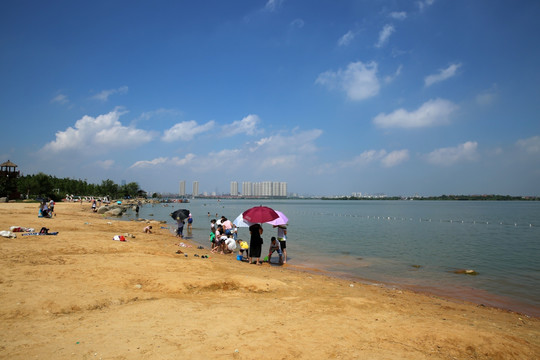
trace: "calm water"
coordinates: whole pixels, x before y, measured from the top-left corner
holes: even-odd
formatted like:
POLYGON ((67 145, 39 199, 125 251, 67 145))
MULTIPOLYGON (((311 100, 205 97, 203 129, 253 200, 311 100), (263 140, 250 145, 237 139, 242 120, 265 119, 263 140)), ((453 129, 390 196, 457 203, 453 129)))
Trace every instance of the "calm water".
MULTIPOLYGON (((400 201, 250 200, 196 200, 188 204, 142 206, 139 216, 143 218, 153 218, 174 223, 168 214, 179 208, 188 208, 194 216, 193 239, 208 247, 209 219, 223 215, 232 220, 246 209, 258 205, 265 205, 284 212, 289 217, 288 238, 288 263, 304 267, 320 269, 340 276, 372 283, 381 283, 439 294, 519 311, 531 315, 540 316, 540 202, 400 201), (457 269, 473 269, 479 274, 475 276, 454 273, 457 269)), ((276 230, 265 223, 263 254, 276 230)), ((240 228, 238 237, 249 240, 247 228, 240 228)))

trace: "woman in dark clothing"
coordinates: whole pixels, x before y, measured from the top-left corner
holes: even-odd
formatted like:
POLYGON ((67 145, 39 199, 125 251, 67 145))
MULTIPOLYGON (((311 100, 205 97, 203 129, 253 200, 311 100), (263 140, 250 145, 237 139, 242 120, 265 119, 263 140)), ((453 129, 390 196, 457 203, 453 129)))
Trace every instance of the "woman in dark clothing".
POLYGON ((249 227, 250 235, 252 236, 250 237, 249 254, 249 263, 252 264, 252 258, 256 258, 256 264, 260 266, 260 259, 263 240, 262 240, 261 236, 263 232, 262 226, 259 224, 254 224, 249 227))

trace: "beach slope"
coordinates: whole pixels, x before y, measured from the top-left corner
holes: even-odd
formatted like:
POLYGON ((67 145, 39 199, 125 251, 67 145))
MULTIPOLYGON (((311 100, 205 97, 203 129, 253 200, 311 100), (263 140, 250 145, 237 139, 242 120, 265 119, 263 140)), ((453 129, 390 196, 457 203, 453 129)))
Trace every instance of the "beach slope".
POLYGON ((32 227, 38 230, 43 226, 59 234, 55 236, 24 236, 18 232, 16 238, 0 238, 0 358, 9 359, 53 358, 62 359, 332 359, 538 359, 540 352, 540 321, 520 314, 403 290, 374 286, 268 265, 258 266, 236 261, 234 256, 215 255, 206 250, 178 247, 178 241, 168 230, 154 224, 154 234, 143 234, 145 223, 105 219, 91 211, 89 204, 60 203, 56 205, 56 217, 49 219, 37 218, 38 205, 29 203, 0 203, 0 230, 8 230, 12 226, 32 227), (125 242, 113 241, 113 235, 134 234, 125 242), (177 249, 188 255, 176 254, 177 249))

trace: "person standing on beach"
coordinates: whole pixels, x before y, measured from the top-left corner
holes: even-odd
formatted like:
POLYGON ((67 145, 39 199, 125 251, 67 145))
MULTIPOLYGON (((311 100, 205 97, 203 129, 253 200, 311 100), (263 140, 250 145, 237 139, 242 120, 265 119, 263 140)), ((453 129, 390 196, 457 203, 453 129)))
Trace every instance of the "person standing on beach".
POLYGON ((192 229, 193 218, 191 213, 190 212, 187 220, 188 226, 188 233, 191 233, 192 229))
POLYGON ((183 234, 184 220, 178 218, 177 223, 178 224, 176 236, 182 238, 183 238, 183 234))
POLYGON ((281 250, 283 254, 281 263, 285 264, 286 262, 287 257, 286 244, 287 226, 285 225, 274 225, 273 228, 277 227, 278 228, 277 233, 277 238, 279 242, 281 250))
POLYGON ((261 236, 263 232, 263 227, 259 224, 254 224, 249 227, 250 236, 251 235, 250 239, 249 252, 249 263, 252 264, 253 262, 253 258, 256 258, 256 264, 260 266, 260 259, 262 248, 263 240, 261 236))

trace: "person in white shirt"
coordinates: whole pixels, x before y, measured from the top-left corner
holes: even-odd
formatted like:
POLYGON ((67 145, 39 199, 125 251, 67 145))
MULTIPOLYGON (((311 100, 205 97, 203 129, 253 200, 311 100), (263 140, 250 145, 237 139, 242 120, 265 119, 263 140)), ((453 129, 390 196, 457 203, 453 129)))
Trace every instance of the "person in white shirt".
POLYGON ((224 245, 224 253, 232 253, 236 248, 236 242, 233 238, 232 235, 228 235, 230 236, 225 240, 224 245))

